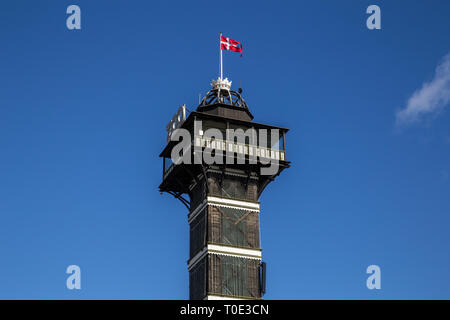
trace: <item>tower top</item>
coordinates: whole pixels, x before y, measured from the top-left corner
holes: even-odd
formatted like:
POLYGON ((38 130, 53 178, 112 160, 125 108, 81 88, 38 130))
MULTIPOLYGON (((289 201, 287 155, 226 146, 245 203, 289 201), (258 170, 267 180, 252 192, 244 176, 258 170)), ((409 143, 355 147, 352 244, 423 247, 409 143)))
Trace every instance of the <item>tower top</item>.
POLYGON ((231 88, 232 81, 229 81, 228 78, 223 79, 219 77, 218 78, 217 80, 212 80, 211 84, 213 89, 221 89, 230 90, 231 88))
POLYGON ((217 104, 217 103, 231 106, 246 109, 248 110, 248 106, 240 94, 242 92, 241 88, 238 92, 231 90, 231 86, 232 82, 227 78, 223 79, 218 76, 217 80, 212 80, 211 83, 212 88, 205 96, 200 103, 198 107, 204 107, 210 105, 217 104))
POLYGON ((242 92, 241 88, 238 92, 231 90, 231 86, 232 82, 227 78, 218 77, 217 80, 212 80, 211 83, 212 88, 204 97, 200 102, 197 108, 197 111, 210 113, 242 120, 250 121, 254 118, 241 94, 242 92))

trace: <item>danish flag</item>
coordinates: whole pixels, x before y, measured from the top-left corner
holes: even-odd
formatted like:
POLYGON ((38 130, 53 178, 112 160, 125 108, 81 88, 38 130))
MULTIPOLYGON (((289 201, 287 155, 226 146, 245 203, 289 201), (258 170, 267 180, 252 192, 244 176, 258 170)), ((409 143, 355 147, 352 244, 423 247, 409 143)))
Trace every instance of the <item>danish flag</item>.
POLYGON ((237 41, 221 35, 220 38, 220 49, 223 50, 228 50, 236 52, 240 52, 242 58, 243 48, 241 43, 237 41))

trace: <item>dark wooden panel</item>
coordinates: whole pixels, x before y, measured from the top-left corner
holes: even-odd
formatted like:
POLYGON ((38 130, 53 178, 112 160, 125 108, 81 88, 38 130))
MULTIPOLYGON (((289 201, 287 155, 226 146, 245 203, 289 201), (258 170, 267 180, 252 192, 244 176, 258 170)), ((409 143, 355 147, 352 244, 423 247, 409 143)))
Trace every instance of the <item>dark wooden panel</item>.
POLYGON ((214 294, 241 297, 260 298, 259 281, 259 262, 258 260, 211 254, 209 258, 208 270, 209 274, 208 281, 208 290, 210 294, 214 294))
POLYGON ((207 292, 206 288, 207 278, 207 257, 205 256, 202 260, 197 263, 190 272, 189 277, 190 299, 193 300, 202 300, 206 296, 207 292))

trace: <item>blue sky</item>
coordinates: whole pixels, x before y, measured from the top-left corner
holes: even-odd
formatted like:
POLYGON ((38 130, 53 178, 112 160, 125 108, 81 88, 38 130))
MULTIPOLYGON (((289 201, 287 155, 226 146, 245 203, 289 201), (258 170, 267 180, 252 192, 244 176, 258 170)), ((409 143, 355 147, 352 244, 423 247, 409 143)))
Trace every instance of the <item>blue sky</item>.
POLYGON ((224 74, 233 81, 233 89, 242 84, 244 96, 257 121, 291 128, 287 138, 287 157, 293 165, 266 189, 261 199, 261 229, 263 256, 268 265, 266 299, 450 299, 450 215, 450 156, 449 71, 445 56, 450 52, 450 1, 232 1, 224 2, 202 1, 15 1, 1 1, 0 15, 0 299, 188 299, 188 229, 186 208, 178 201, 158 191, 162 165, 158 156, 165 143, 165 126, 181 104, 195 110, 199 93, 205 94, 219 70, 218 32, 244 43, 244 57, 224 52, 224 74), (66 290, 66 268, 73 263, 82 267, 82 290, 66 290), (81 6, 82 30, 69 31, 66 27, 66 8, 73 3, 81 6), (382 30, 367 30, 365 9, 372 3, 381 7, 382 30), (367 290, 365 269, 373 263, 381 267, 381 290, 367 290))

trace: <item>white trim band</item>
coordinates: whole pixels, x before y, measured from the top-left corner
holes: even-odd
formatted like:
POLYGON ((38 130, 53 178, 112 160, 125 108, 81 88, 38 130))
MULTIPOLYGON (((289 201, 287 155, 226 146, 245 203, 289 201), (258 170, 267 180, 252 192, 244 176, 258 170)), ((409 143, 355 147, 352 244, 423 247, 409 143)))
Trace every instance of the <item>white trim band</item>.
POLYGON ((260 259, 262 258, 261 249, 254 249, 235 247, 229 246, 225 246, 213 244, 208 244, 207 247, 208 253, 212 253, 216 254, 233 256, 246 258, 251 259, 260 259))
POLYGON ((188 214, 188 223, 191 223, 204 208, 208 205, 237 209, 256 212, 260 213, 260 206, 259 202, 255 202, 242 200, 238 200, 223 198, 215 196, 208 196, 205 200, 196 207, 192 212, 188 214))
POLYGON ((206 199, 196 207, 192 212, 188 214, 188 223, 190 224, 197 216, 206 206, 207 205, 207 201, 206 199))
POLYGON ((231 256, 241 258, 260 260, 262 259, 262 250, 260 249, 241 248, 239 247, 226 246, 214 244, 208 244, 191 259, 188 262, 188 270, 190 271, 197 263, 199 261, 207 254, 214 254, 218 255, 231 256))
MULTIPOLYGON (((206 300, 247 300, 245 299, 230 297, 220 296, 214 295, 208 295, 203 299, 206 300)), ((250 297, 249 299, 251 299, 250 297)))
POLYGON ((207 247, 205 246, 202 250, 197 253, 193 258, 188 261, 188 271, 190 271, 197 263, 199 261, 207 254, 207 247))
POLYGON ((246 209, 259 212, 260 210, 260 206, 259 202, 248 201, 231 199, 218 197, 216 196, 208 196, 207 198, 208 204, 214 205, 235 207, 239 209, 243 208, 246 209))

